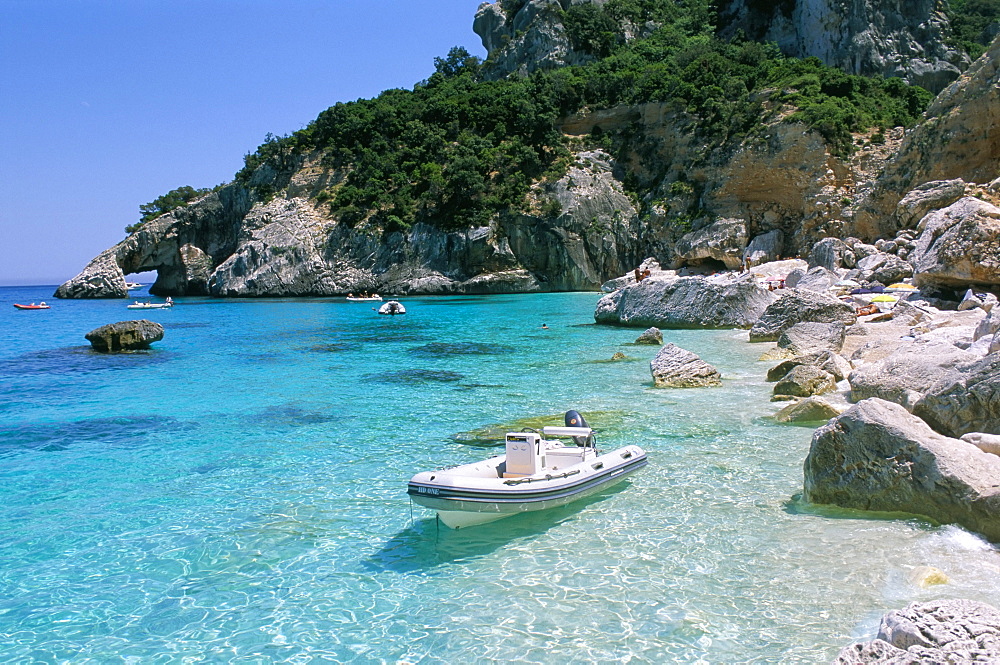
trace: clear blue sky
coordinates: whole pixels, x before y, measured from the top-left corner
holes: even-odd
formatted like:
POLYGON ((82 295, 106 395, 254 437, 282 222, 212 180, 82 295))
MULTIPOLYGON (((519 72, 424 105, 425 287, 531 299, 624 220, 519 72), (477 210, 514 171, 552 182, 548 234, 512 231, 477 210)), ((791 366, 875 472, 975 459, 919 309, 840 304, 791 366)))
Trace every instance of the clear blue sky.
POLYGON ((471 26, 479 0, 390 1, 386 0, 0 0, 0 285, 57 284, 77 274, 90 259, 125 237, 124 227, 138 220, 138 206, 178 186, 209 187, 231 180, 247 152, 253 152, 268 132, 280 135, 300 129, 333 103, 371 97, 388 88, 410 88, 433 73, 433 59, 459 44, 482 58, 486 54, 471 26))

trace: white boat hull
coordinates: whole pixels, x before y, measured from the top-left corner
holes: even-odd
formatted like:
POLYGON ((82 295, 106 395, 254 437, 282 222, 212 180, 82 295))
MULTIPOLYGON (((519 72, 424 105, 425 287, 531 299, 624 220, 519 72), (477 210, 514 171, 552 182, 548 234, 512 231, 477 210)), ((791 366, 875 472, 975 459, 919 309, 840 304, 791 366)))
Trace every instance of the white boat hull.
POLYGON ((486 461, 443 470, 418 473, 409 482, 408 493, 414 503, 435 510, 443 523, 454 529, 486 523, 516 514, 546 510, 565 505, 596 493, 619 482, 647 464, 646 453, 638 446, 630 445, 602 455, 594 455, 591 449, 562 447, 546 450, 550 459, 571 459, 575 453, 582 461, 564 465, 559 460, 531 475, 505 477, 506 456, 499 456, 486 461))

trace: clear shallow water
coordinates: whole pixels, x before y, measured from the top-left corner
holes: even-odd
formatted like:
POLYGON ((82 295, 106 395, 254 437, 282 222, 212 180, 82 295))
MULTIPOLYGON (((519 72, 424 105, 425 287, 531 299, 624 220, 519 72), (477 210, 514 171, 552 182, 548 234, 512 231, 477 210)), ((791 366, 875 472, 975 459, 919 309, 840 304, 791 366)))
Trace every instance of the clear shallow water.
POLYGON ((406 299, 405 317, 377 317, 369 304, 330 300, 183 300, 172 310, 141 313, 166 325, 165 338, 149 353, 105 357, 91 352, 82 335, 101 324, 132 318, 123 301, 55 301, 50 287, 0 288, 0 660, 24 662, 170 662, 186 659, 220 662, 824 662, 851 640, 871 637, 883 612, 919 600, 958 596, 995 603, 1000 589, 1000 555, 963 530, 808 506, 798 499, 811 429, 774 425, 760 346, 747 345, 740 331, 670 331, 664 336, 718 366, 726 378, 723 389, 653 390, 647 365, 657 348, 630 345, 640 331, 592 325, 596 293, 406 299), (452 434, 522 417, 560 414, 573 407, 588 415, 606 449, 636 441, 650 452, 651 465, 609 493, 547 514, 520 516, 460 532, 438 527, 430 512, 409 504, 404 489, 413 472, 481 459, 497 451, 451 441, 452 434), (952 583, 922 590, 907 579, 914 566, 940 567, 952 583), (19 312, 10 303, 43 300, 54 306, 47 312, 19 312), (635 360, 602 363, 620 350, 635 360))

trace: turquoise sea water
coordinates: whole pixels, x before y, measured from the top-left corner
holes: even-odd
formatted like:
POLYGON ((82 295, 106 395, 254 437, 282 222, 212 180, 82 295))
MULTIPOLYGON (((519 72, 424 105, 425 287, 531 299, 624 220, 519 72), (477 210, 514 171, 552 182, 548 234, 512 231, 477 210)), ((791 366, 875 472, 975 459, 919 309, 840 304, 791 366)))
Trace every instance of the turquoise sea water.
POLYGON ((630 345, 640 331, 593 325, 594 293, 404 299, 405 317, 376 316, 370 304, 333 299, 243 300, 180 299, 173 309, 138 313, 165 325, 165 338, 150 352, 116 356, 93 354, 82 335, 99 325, 137 317, 120 301, 57 301, 50 287, 0 288, 0 662, 56 662, 661 663, 826 662, 851 640, 872 638, 882 613, 914 601, 958 596, 995 603, 1000 591, 1000 555, 963 530, 807 506, 798 497, 812 429, 775 425, 760 352, 740 331, 666 331, 665 336, 721 368, 724 388, 693 390, 654 390, 647 365, 657 348, 630 345), (572 407, 592 420, 606 449, 637 442, 649 452, 650 464, 630 480, 595 498, 544 514, 520 516, 457 532, 438 526, 430 512, 408 503, 405 483, 414 472, 473 461, 499 451, 452 440, 455 433, 528 416, 552 416, 553 425, 572 407), (951 583, 923 589, 908 580, 916 566, 936 566, 951 583), (43 300, 54 306, 49 311, 18 312, 10 304, 43 300), (604 363, 618 350, 632 359, 604 363))

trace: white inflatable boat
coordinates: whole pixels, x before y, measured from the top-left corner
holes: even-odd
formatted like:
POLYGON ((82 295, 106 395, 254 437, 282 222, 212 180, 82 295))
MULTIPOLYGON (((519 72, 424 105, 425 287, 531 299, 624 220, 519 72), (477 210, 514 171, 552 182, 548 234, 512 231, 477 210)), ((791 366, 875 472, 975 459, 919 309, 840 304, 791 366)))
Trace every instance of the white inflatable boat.
POLYGON ((378 310, 378 314, 389 315, 405 314, 407 309, 399 302, 395 300, 390 300, 381 305, 378 310))
POLYGON ((598 451, 592 430, 575 410, 566 413, 566 421, 584 426, 544 427, 540 433, 531 430, 506 434, 506 454, 483 461, 440 470, 418 473, 409 481, 408 493, 414 503, 436 510, 441 521, 453 529, 490 522, 514 514, 558 507, 595 493, 618 482, 647 464, 647 455, 640 446, 630 445, 603 454, 598 451), (573 440, 568 444, 542 437, 569 437, 573 440))

